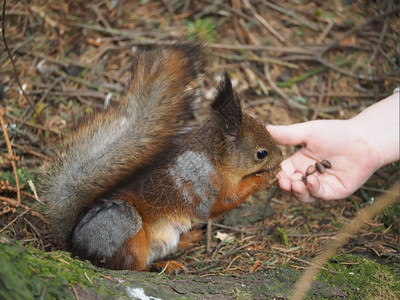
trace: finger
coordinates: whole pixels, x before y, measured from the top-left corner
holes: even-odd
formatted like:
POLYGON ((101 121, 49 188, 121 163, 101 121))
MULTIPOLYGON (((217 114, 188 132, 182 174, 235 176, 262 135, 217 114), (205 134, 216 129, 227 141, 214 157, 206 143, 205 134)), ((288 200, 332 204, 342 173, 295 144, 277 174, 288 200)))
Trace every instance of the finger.
POLYGON ((310 203, 315 201, 317 199, 311 195, 310 194, 307 189, 306 185, 302 181, 298 180, 292 182, 292 192, 295 197, 299 200, 306 203, 310 203))
POLYGON ((297 171, 294 165, 292 157, 291 158, 285 159, 281 164, 281 168, 280 175, 283 177, 290 177, 297 171))
POLYGON ((331 177, 328 184, 327 180, 324 180, 324 176, 316 176, 312 175, 307 177, 307 187, 308 191, 312 197, 324 200, 332 200, 336 199, 343 198, 343 197, 340 193, 341 190, 340 185, 336 184, 337 188, 335 190, 332 188, 332 184, 334 184, 331 177))
POLYGON ((283 125, 279 126, 271 125, 267 125, 267 129, 270 133, 275 141, 279 144, 286 145, 296 145, 304 143, 306 141, 310 131, 310 126, 314 126, 310 123, 314 122, 308 122, 304 123, 301 123, 289 125, 283 125))
POLYGON ((319 198, 323 199, 325 195, 324 195, 322 186, 317 176, 313 175, 311 175, 307 177, 307 188, 308 192, 312 197, 319 198))
POLYGON ((283 191, 287 192, 291 192, 292 187, 291 186, 291 182, 289 178, 281 176, 278 175, 279 181, 279 186, 283 191))

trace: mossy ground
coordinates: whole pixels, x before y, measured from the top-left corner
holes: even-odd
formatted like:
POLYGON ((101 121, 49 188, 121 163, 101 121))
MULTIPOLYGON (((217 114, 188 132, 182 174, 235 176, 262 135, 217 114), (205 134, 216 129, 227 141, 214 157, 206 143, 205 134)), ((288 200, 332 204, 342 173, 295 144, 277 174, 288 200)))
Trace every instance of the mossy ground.
POLYGON ((383 265, 373 260, 363 257, 347 254, 335 256, 326 264, 326 269, 337 272, 336 274, 326 271, 321 272, 317 279, 322 281, 332 286, 338 286, 348 293, 348 299, 400 299, 400 266, 398 263, 391 265, 383 265))
MULTIPOLYGON (((0 299, 122 299, 136 299, 140 293, 160 299, 271 299, 278 298, 287 299, 290 295, 292 289, 301 272, 288 265, 262 272, 258 272, 244 276, 215 276, 203 277, 190 275, 180 276, 172 276, 153 273, 125 271, 113 271, 97 268, 90 264, 70 257, 68 253, 60 251, 47 253, 29 246, 23 247, 17 242, 11 241, 4 237, 0 237, 0 299)), ((307 298, 314 299, 398 299, 400 294, 399 264, 391 265, 383 265, 366 258, 362 258, 352 255, 337 255, 325 267, 332 272, 322 271, 315 282, 307 298)))
POLYGON ((110 294, 110 291, 105 284, 101 284, 104 279, 101 273, 97 272, 90 264, 73 259, 65 252, 57 251, 46 253, 32 247, 22 247, 18 243, 6 241, 4 237, 0 242, 0 299, 63 299, 74 298, 73 294, 74 286, 84 290, 91 287, 96 286, 97 293, 104 295, 110 294))

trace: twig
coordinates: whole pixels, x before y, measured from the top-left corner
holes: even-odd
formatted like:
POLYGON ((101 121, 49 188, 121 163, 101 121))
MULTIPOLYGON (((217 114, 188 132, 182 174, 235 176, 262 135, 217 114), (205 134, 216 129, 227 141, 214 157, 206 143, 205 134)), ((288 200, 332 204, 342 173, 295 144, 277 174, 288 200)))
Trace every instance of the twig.
POLYGON ((225 258, 235 254, 241 251, 242 249, 247 248, 253 245, 260 244, 257 242, 251 242, 247 244, 246 244, 234 249, 235 250, 230 251, 226 254, 221 257, 224 258, 225 258))
POLYGON ((231 266, 236 260, 242 257, 240 254, 238 255, 230 261, 228 265, 225 269, 224 272, 227 273, 228 273, 231 266))
MULTIPOLYGON (((31 210, 33 208, 23 204, 20 204, 15 200, 11 198, 0 196, 0 200, 3 201, 7 202, 12 208, 21 207, 25 209, 25 210, 29 210, 33 216, 35 216, 41 219, 43 222, 48 223, 48 222, 40 213, 35 211, 31 211, 31 210)), ((38 205, 40 204, 39 202, 38 205)))
MULTIPOLYGON (((60 131, 54 129, 48 128, 38 124, 36 124, 29 122, 23 122, 24 124, 25 125, 38 129, 45 131, 48 131, 53 133, 59 136, 61 136, 61 135, 60 131)), ((6 117, 16 122, 20 120, 16 117, 15 117, 8 113, 6 113, 6 117)))
MULTIPOLYGON (((24 41, 13 47, 11 53, 13 54, 19 49, 25 45, 29 43, 34 39, 34 35, 33 35, 25 39, 24 40, 24 41)), ((7 59, 8 55, 9 54, 5 55, 0 59, 0 63, 2 63, 7 59)))
POLYGON ((335 65, 331 63, 321 56, 317 56, 319 57, 316 57, 316 60, 323 65, 337 72, 348 76, 357 79, 361 79, 371 81, 380 81, 384 79, 381 76, 377 77, 369 75, 365 76, 362 74, 357 75, 352 72, 347 71, 342 69, 335 65))
MULTIPOLYGON (((248 31, 246 30, 246 26, 242 26, 246 24, 244 24, 238 19, 237 14, 234 14, 232 17, 232 22, 235 34, 238 40, 241 44, 245 43, 244 39, 243 38, 244 35, 243 30, 248 36, 248 31), (239 26, 240 24, 242 27, 242 28, 239 26)), ((239 12, 241 12, 242 11, 241 2, 240 0, 230 0, 231 4, 234 11, 239 12)))
POLYGON ((97 16, 97 17, 106 28, 112 28, 108 22, 102 14, 98 6, 98 4, 89 4, 88 7, 94 11, 97 16))
POLYGON ((0 196, 0 201, 3 201, 8 203, 11 207, 15 207, 19 206, 17 201, 13 199, 8 197, 0 196))
POLYGON ((257 268, 261 263, 260 259, 259 261, 258 259, 253 265, 251 269, 250 268, 249 273, 254 273, 257 268))
POLYGON ((212 260, 210 259, 206 259, 204 260, 196 261, 188 263, 186 266, 189 267, 194 267, 204 264, 208 265, 211 264, 217 265, 216 264, 224 263, 228 262, 226 260, 216 259, 212 260))
MULTIPOLYGON (((265 77, 267 80, 269 84, 275 92, 285 100, 288 107, 293 107, 302 110, 308 110, 308 106, 303 105, 292 99, 281 89, 277 86, 273 80, 269 71, 269 66, 266 62, 264 65, 264 71, 265 77)), ((258 73, 260 73, 257 69, 252 69, 258 73)))
POLYGON ((210 259, 213 260, 214 260, 214 259, 216 256, 221 247, 226 243, 226 237, 223 241, 222 239, 221 242, 216 246, 214 251, 210 259))
POLYGON ((226 10, 235 14, 236 15, 240 16, 241 18, 246 20, 250 22, 251 23, 255 24, 259 24, 259 22, 255 19, 249 16, 243 12, 231 7, 231 6, 226 4, 222 4, 222 5, 226 10))
POLYGON ((9 56, 13 69, 14 77, 24 97, 31 107, 32 109, 36 114, 38 119, 41 124, 44 124, 43 121, 39 115, 34 104, 33 104, 31 100, 26 94, 20 82, 19 77, 17 73, 16 66, 12 55, 10 50, 9 49, 5 34, 5 28, 6 30, 5 21, 6 0, 3 1, 2 22, 2 33, 3 43, 6 50, 9 56))
POLYGON ((256 12, 254 10, 253 14, 256 19, 269 31, 280 41, 283 43, 286 43, 286 39, 273 28, 271 24, 270 24, 256 12))
POLYGON ((206 241, 206 253, 209 254, 211 253, 211 243, 212 227, 212 221, 210 220, 208 220, 207 224, 206 241))
POLYGON ((284 61, 279 59, 268 57, 262 57, 256 56, 253 52, 251 56, 249 55, 244 56, 238 55, 228 55, 221 53, 215 53, 214 55, 225 58, 230 60, 243 61, 268 62, 266 63, 281 65, 294 69, 299 69, 299 66, 295 64, 284 61))
MULTIPOLYGON (((331 270, 328 269, 322 266, 316 265, 315 263, 295 257, 296 256, 286 254, 282 252, 273 251, 265 250, 249 250, 249 253, 269 253, 269 254, 281 256, 286 257, 292 260, 293 260, 306 264, 310 266, 314 266, 322 270, 335 274, 339 273, 338 272, 331 270)), ((327 234, 330 236, 335 235, 333 234, 327 234)))
MULTIPOLYGON (((129 38, 133 40, 130 44, 130 46, 153 46, 166 45, 170 44, 172 45, 181 43, 179 40, 158 40, 144 37, 140 34, 111 28, 110 29, 95 25, 85 24, 83 23, 71 22, 70 25, 73 26, 90 29, 111 34, 125 37, 129 38)), ((268 46, 246 45, 233 45, 229 44, 209 43, 204 43, 204 46, 209 48, 216 49, 239 50, 266 51, 271 52, 299 54, 305 54, 314 53, 321 50, 321 46, 303 47, 280 47, 268 46)))
POLYGON ((0 230, 0 233, 4 232, 7 228, 8 228, 14 223, 21 217, 25 215, 27 213, 34 209, 40 205, 42 204, 38 203, 33 206, 27 209, 21 213, 5 226, 0 230))
POLYGON ((242 50, 261 51, 281 53, 287 53, 298 54, 309 55, 310 53, 314 53, 318 51, 322 47, 318 46, 297 48, 298 47, 280 47, 268 46, 246 45, 238 45, 214 43, 205 43, 205 46, 212 49, 216 49, 237 50, 242 50))
POLYGON ((369 64, 371 64, 375 59, 378 53, 380 46, 380 45, 383 41, 387 31, 388 25, 388 19, 386 19, 384 23, 383 28, 380 34, 379 41, 378 45, 375 45, 374 48, 373 52, 369 60, 369 64))
POLYGON ((70 285, 72 289, 76 300, 79 300, 80 299, 78 294, 73 284, 70 284, 70 285))
POLYGON ((260 44, 259 40, 255 37, 251 30, 249 30, 248 26, 247 26, 245 21, 243 19, 239 19, 240 28, 244 30, 248 38, 250 44, 256 45, 260 45, 260 44))
POLYGON ((176 19, 177 21, 176 15, 173 8, 171 6, 168 2, 169 1, 163 0, 161 0, 161 1, 166 8, 168 12, 171 16, 175 23, 176 19))
POLYGON ((226 229, 229 230, 241 233, 248 234, 253 234, 250 231, 241 229, 239 228, 234 227, 221 224, 217 223, 212 223, 212 225, 218 228, 226 229))
POLYGON ((108 87, 105 86, 105 84, 98 84, 86 81, 80 78, 68 75, 62 72, 57 70, 55 73, 60 76, 64 76, 69 79, 78 83, 86 86, 92 88, 109 93, 111 92, 111 89, 115 91, 121 92, 122 91, 114 86, 108 85, 108 87))
MULTIPOLYGON (((47 90, 46 88, 46 90, 39 101, 38 100, 37 105, 41 103, 45 100, 48 95, 49 92, 62 80, 67 76, 62 76, 64 77, 60 77, 53 81, 53 82, 47 90)), ((29 119, 30 119, 31 115, 30 113, 27 113, 26 116, 22 117, 21 118, 19 125, 23 123, 29 119)))
POLYGON ((380 46, 378 46, 379 53, 380 51, 381 53, 386 59, 388 63, 392 64, 395 69, 399 68, 398 67, 398 66, 395 61, 393 61, 392 57, 390 57, 387 53, 386 54, 380 46))
MULTIPOLYGON (((326 106, 330 104, 329 103, 331 98, 329 95, 331 92, 332 88, 332 84, 333 74, 332 70, 329 70, 328 73, 327 78, 327 82, 326 95, 324 104, 325 104, 326 106)), ((332 63, 333 61, 333 57, 332 53, 329 53, 329 62, 332 63)))
POLYGON ((396 182, 383 194, 376 199, 373 204, 359 211, 359 212, 355 219, 350 223, 343 226, 335 237, 330 240, 324 250, 317 258, 314 263, 318 266, 312 266, 306 269, 301 278, 297 282, 291 298, 293 300, 303 299, 304 297, 311 287, 311 284, 318 272, 320 267, 324 265, 332 255, 336 253, 340 247, 346 243, 352 235, 353 235, 369 220, 385 208, 399 200, 399 182, 396 182))
POLYGON ((317 42, 318 44, 322 43, 322 42, 326 37, 329 33, 333 27, 334 23, 332 20, 330 20, 326 27, 325 27, 323 31, 317 39, 317 42))
MULTIPOLYGON (((14 187, 10 186, 0 186, 0 191, 5 191, 3 190, 14 192, 16 192, 16 189, 14 187)), ((21 191, 21 194, 32 199, 35 199, 35 196, 27 192, 23 191, 21 191)), ((8 203, 10 198, 5 197, 4 201, 5 199, 8 203)), ((0 200, 2 200, 1 197, 0 200)))
POLYGON ((363 28, 364 27, 380 19, 398 11, 398 9, 392 9, 390 10, 377 16, 370 18, 366 21, 363 23, 357 26, 353 27, 346 32, 340 37, 325 47, 319 54, 321 57, 327 52, 338 46, 339 46, 340 42, 344 39, 363 28))
MULTIPOLYGON (((67 25, 69 25, 81 28, 85 28, 114 35, 120 36, 143 42, 155 42, 155 40, 147 38, 144 37, 139 34, 128 31, 120 30, 113 28, 106 28, 101 26, 82 23, 72 21, 67 25)), ((160 41, 158 41, 159 44, 163 43, 160 41)))
MULTIPOLYGON (((357 75, 352 72, 344 70, 334 64, 331 63, 324 58, 322 57, 318 54, 319 55, 297 55, 286 57, 284 59, 290 61, 295 60, 314 61, 318 62, 324 66, 337 72, 350 77, 357 79, 359 79, 371 81, 379 81, 383 80, 385 76, 381 76, 377 77, 369 75, 365 76, 361 74, 357 75)), ((347 64, 348 62, 349 61, 344 61, 339 63, 340 64, 347 64)))
POLYGON ((325 95, 326 85, 325 83, 321 83, 319 94, 317 105, 312 116, 311 120, 315 120, 317 118, 321 108, 321 105, 325 95))
POLYGON ((273 9, 283 14, 287 15, 292 18, 296 20, 301 24, 306 26, 312 30, 317 31, 318 31, 318 27, 310 22, 306 19, 298 15, 293 11, 289 9, 281 7, 268 1, 266 1, 264 0, 263 3, 273 9))
POLYGON ((88 66, 82 64, 71 59, 65 58, 66 59, 62 61, 46 55, 32 51, 28 50, 22 48, 22 49, 19 50, 19 53, 31 55, 45 60, 51 63, 53 63, 61 66, 65 68, 66 68, 70 65, 73 65, 82 68, 88 68, 88 66))
POLYGON ((35 151, 31 149, 28 149, 28 146, 22 146, 14 143, 13 147, 18 149, 26 153, 28 153, 35 156, 47 161, 50 161, 51 159, 50 157, 41 153, 35 151))
POLYGON ((10 208, 2 208, 4 209, 0 212, 0 216, 7 214, 10 212, 14 212, 12 211, 16 209, 14 208, 8 207, 10 208))
MULTIPOLYGON (((47 97, 48 96, 59 96, 72 97, 81 96, 85 98, 89 97, 102 99, 104 100, 107 95, 107 93, 99 91, 90 90, 84 89, 64 89, 66 90, 58 91, 48 91, 47 97)), ((44 90, 35 90, 28 93, 32 95, 41 94, 45 93, 48 89, 44 90)), ((113 96, 114 95, 118 97, 120 93, 116 92, 113 92, 113 96)))
MULTIPOLYGON (((333 92, 328 92, 324 95, 328 97, 347 98, 361 99, 368 98, 382 99, 390 95, 387 93, 367 94, 357 93, 353 93, 333 92)), ((318 92, 314 92, 302 91, 302 95, 308 97, 318 97, 320 93, 318 92)), ((359 103, 355 103, 356 106, 360 106, 363 104, 359 103)))
POLYGON ((44 22, 51 26, 51 27, 57 29, 62 35, 67 29, 67 27, 62 23, 58 22, 50 17, 49 15, 45 13, 45 12, 41 7, 33 5, 30 5, 28 6, 31 11, 36 14, 41 18, 42 18, 44 22))
POLYGON ((14 156, 11 145, 6 128, 5 123, 3 118, 5 114, 5 108, 0 108, 0 122, 2 130, 4 134, 4 136, 8 151, 8 155, 7 158, 11 164, 12 166, 15 179, 16 183, 17 196, 17 200, 20 205, 21 202, 21 195, 19 181, 16 162, 19 158, 19 157, 14 156))

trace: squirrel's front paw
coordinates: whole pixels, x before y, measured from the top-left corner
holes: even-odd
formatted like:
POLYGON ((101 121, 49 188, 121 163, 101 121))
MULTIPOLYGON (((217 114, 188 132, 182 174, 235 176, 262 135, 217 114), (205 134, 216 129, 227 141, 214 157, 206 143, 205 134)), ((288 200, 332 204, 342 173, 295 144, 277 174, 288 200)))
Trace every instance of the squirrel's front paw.
POLYGON ((148 267, 148 271, 153 272, 163 272, 167 274, 173 274, 186 273, 187 269, 184 265, 179 263, 175 261, 164 261, 160 262, 154 263, 148 267))

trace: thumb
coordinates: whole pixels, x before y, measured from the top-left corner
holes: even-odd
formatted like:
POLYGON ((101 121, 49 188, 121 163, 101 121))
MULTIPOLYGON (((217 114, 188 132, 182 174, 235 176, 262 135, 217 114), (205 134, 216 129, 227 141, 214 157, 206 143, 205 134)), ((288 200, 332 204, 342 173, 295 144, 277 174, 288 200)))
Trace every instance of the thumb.
POLYGON ((300 123, 289 125, 282 125, 278 126, 272 125, 267 125, 267 129, 273 138, 278 144, 291 146, 305 143, 307 139, 312 128, 312 122, 303 122, 305 123, 300 123))

